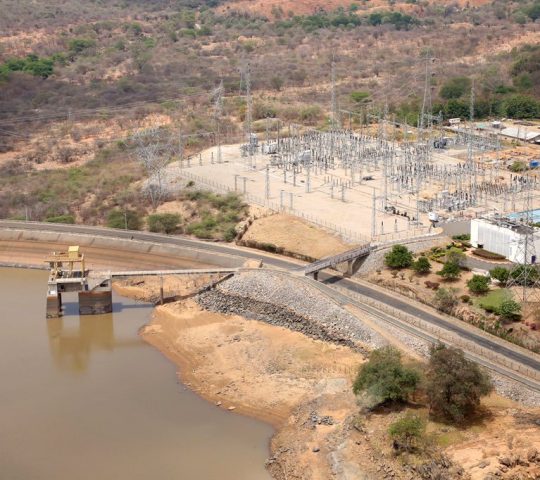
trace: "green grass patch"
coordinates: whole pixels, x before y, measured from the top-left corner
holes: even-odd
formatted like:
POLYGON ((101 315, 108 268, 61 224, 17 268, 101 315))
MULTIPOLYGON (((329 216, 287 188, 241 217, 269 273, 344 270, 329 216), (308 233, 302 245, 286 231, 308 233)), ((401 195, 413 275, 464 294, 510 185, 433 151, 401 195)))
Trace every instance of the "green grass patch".
POLYGON ((490 291, 486 296, 475 298, 473 301, 475 305, 489 312, 497 312, 499 309, 503 301, 512 298, 512 294, 510 290, 506 289, 498 289, 490 291))

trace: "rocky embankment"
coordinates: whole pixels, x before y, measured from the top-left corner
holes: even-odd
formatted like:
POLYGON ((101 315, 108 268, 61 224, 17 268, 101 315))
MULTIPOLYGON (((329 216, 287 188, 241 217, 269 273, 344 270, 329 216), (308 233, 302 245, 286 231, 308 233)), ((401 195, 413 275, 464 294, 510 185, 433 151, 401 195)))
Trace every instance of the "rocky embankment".
POLYGON ((205 309, 224 314, 234 314, 300 332, 312 338, 345 346, 364 353, 372 349, 380 347, 388 343, 381 335, 326 297, 313 287, 299 279, 266 270, 243 272, 222 283, 212 290, 199 294, 195 299, 205 309))

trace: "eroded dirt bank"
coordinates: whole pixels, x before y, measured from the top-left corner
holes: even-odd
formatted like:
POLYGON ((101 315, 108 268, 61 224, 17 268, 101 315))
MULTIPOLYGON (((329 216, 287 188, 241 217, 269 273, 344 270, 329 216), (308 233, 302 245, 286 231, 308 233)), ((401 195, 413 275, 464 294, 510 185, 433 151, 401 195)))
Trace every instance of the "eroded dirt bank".
MULTIPOLYGON (((505 478, 527 479, 540 478, 539 458, 535 452, 540 448, 540 411, 524 409, 495 395, 483 402, 490 413, 476 425, 461 429, 430 423, 428 429, 433 441, 441 445, 438 454, 413 466, 405 465, 404 459, 394 456, 387 433, 389 425, 404 413, 399 411, 380 411, 367 416, 360 416, 350 387, 357 368, 366 358, 358 349, 320 340, 281 326, 236 315, 205 311, 194 298, 157 307, 151 324, 141 330, 142 337, 161 351, 176 364, 182 381, 203 397, 221 408, 263 419, 276 427, 267 467, 275 479, 433 479, 469 478, 481 480, 505 478)), ((135 279, 121 285, 121 293, 139 298, 156 298, 159 288, 159 279, 135 279)), ((196 290, 212 279, 202 278, 196 281, 166 280, 171 290, 178 289, 184 294, 196 290)), ((422 406, 417 405, 414 410, 426 413, 422 406)))

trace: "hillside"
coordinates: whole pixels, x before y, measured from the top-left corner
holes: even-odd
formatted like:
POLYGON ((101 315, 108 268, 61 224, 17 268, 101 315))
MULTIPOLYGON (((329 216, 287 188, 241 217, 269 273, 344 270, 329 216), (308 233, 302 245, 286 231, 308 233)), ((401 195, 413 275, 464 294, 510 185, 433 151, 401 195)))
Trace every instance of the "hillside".
MULTIPOLYGON (((430 83, 434 114, 442 112, 445 117, 468 116, 470 86, 475 80, 476 117, 499 116, 535 117, 539 115, 540 81, 540 57, 537 0, 510 2, 501 0, 465 2, 418 1, 320 2, 314 0, 232 1, 166 1, 88 2, 52 0, 41 2, 0 0, 0 112, 0 216, 22 216, 20 201, 14 201, 10 191, 31 173, 82 167, 95 158, 98 162, 134 162, 133 143, 125 140, 134 132, 149 127, 166 127, 175 148, 195 152, 211 144, 215 127, 213 91, 223 79, 225 96, 221 128, 226 142, 237 142, 242 136, 245 102, 241 73, 249 59, 254 103, 255 129, 266 129, 257 120, 276 116, 287 122, 326 127, 331 107, 331 62, 335 60, 337 100, 341 109, 355 113, 341 118, 347 125, 370 113, 381 112, 385 105, 395 118, 416 125, 424 89, 426 54, 432 56, 430 83), (180 146, 179 135, 188 136, 180 146)), ((26 182, 21 190, 36 212, 46 212, 51 199, 39 193, 42 182, 36 182, 37 192, 28 190, 33 182, 26 182)))

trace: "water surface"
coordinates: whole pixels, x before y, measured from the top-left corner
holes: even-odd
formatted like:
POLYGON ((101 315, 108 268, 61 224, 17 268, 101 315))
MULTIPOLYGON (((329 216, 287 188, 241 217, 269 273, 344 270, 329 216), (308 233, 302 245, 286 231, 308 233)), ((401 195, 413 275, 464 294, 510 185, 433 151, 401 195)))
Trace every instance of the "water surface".
POLYGON ((269 480, 264 467, 272 428, 263 423, 223 411, 198 397, 177 381, 174 367, 156 350, 142 341, 137 334, 138 328, 149 320, 152 311, 149 305, 114 296, 114 313, 110 315, 78 317, 76 296, 65 296, 66 314, 62 319, 45 319, 46 272, 0 268, 0 479, 5 480, 139 480, 160 479, 203 480, 269 480))

